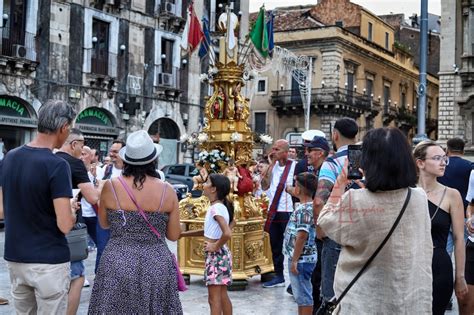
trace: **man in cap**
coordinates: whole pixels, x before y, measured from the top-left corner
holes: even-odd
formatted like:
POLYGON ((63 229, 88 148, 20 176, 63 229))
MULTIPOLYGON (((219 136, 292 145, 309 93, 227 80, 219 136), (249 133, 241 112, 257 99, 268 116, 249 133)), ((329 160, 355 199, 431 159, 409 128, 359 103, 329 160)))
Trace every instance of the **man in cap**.
MULTIPOLYGON (((304 145, 312 141, 315 136, 326 138, 325 133, 319 130, 315 129, 313 130, 308 130, 302 133, 302 136, 301 134, 303 145, 304 145)), ((297 175, 303 172, 313 172, 311 165, 308 165, 307 158, 307 157, 305 153, 305 157, 298 162, 295 167, 295 175, 297 175)))
MULTIPOLYGON (((358 126, 355 120, 351 118, 344 117, 335 122, 332 134, 332 142, 336 153, 325 161, 322 165, 319 174, 317 191, 314 200, 314 216, 316 220, 322 208, 327 201, 339 174, 343 171, 343 167, 347 159, 348 151, 348 145, 356 144, 356 136, 358 132, 358 126)), ((324 303, 333 298, 334 294, 333 288, 334 276, 341 246, 325 236, 323 231, 317 227, 317 237, 323 241, 323 246, 321 254, 321 274, 322 278, 321 287, 321 295, 324 303)))

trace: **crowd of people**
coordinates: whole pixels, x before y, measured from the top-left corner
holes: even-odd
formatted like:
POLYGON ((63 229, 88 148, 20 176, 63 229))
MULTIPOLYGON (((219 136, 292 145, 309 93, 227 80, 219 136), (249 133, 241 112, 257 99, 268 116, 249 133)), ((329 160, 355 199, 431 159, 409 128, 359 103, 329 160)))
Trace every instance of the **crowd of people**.
MULTIPOLYGON (((304 157, 298 160, 298 150, 283 139, 276 140, 268 156, 251 165, 255 196, 268 196, 269 204, 264 230, 269 233, 275 276, 262 284, 265 289, 285 287, 285 261, 288 269, 290 285, 285 289, 294 296, 299 314, 367 314, 444 314, 455 293, 461 314, 474 314, 474 230, 474 173, 472 163, 463 158, 465 142, 457 138, 448 140, 446 151, 435 142, 426 140, 412 148, 404 134, 398 128, 379 128, 368 131, 361 140, 360 170, 363 179, 351 179, 347 171, 353 161, 348 158, 348 149, 357 142, 359 127, 352 118, 340 118, 335 123, 329 136, 318 130, 308 130, 302 134, 304 157)), ((226 288, 232 284, 232 253, 228 245, 235 222, 230 194, 237 191, 239 177, 233 174, 233 161, 224 174, 201 174, 196 182, 210 202, 202 230, 181 231, 177 196, 157 167, 162 147, 143 130, 131 133, 125 141, 114 140, 109 152, 109 162, 99 166, 98 153, 86 145, 81 131, 71 127, 76 114, 70 105, 61 101, 49 101, 39 109, 37 136, 30 142, 7 153, 0 164, 0 215, 5 216, 5 259, 9 270, 14 308, 20 314, 76 314, 86 280, 83 260, 73 261, 66 237, 81 222, 85 224, 91 242, 97 249, 95 275, 89 307, 89 314, 182 314, 180 272, 174 255, 167 246, 166 239, 175 241, 181 237, 203 236, 206 255, 204 276, 211 314, 232 314, 233 308, 226 288)))

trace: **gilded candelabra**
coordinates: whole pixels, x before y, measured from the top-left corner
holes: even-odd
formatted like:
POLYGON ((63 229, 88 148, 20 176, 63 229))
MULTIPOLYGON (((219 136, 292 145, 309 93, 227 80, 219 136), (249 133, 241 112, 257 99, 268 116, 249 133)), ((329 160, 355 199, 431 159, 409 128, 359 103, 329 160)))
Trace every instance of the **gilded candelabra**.
MULTIPOLYGON (((207 140, 200 144, 200 152, 219 152, 235 161, 239 168, 247 168, 252 159, 253 139, 253 134, 249 126, 249 100, 242 96, 241 90, 245 83, 243 79, 244 65, 237 64, 237 46, 231 55, 226 52, 226 44, 225 37, 221 37, 220 44, 221 53, 213 66, 213 76, 209 83, 213 85, 213 93, 206 101, 204 112, 205 124, 203 131, 207 136, 207 140)), ((234 216, 236 224, 232 231, 232 237, 229 244, 233 257, 233 279, 238 288, 245 288, 246 279, 257 274, 263 274, 273 271, 273 265, 268 234, 263 232, 263 227, 268 206, 268 199, 264 196, 260 198, 255 198, 250 191, 239 189, 238 193, 234 193, 230 196, 234 205, 234 216)), ((184 237, 179 240, 178 247, 179 266, 185 276, 190 274, 203 275, 204 271, 205 255, 203 248, 204 237, 184 237)), ((189 195, 180 202, 180 220, 187 230, 198 230, 203 229, 206 212, 210 204, 208 199, 204 196, 194 198, 189 195)), ((223 170, 226 166, 226 159, 221 159, 211 166, 210 161, 205 161, 204 165, 210 173, 218 169, 223 170)))

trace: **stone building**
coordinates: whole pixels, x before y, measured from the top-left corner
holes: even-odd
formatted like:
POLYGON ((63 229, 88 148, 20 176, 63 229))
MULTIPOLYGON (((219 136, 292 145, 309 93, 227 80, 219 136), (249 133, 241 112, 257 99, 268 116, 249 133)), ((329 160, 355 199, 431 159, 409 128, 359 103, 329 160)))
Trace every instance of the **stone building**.
POLYGON ((442 8, 441 31, 443 35, 441 39, 441 57, 439 77, 440 83, 440 98, 439 111, 440 123, 438 128, 439 140, 443 142, 453 137, 459 137, 463 138, 467 141, 469 150, 474 149, 473 143, 474 135, 474 42, 474 1, 470 0, 443 0, 441 2, 442 8))
MULTIPOLYGON (((189 0, 0 0, 0 11, 2 15, 0 58, 0 135, 7 150, 28 142, 34 136, 38 110, 47 99, 64 99, 74 104, 78 113, 75 125, 85 133, 86 144, 106 154, 112 140, 118 137, 125 138, 128 132, 144 129, 153 135, 159 135, 160 142, 165 148, 160 159, 160 165, 170 164, 182 161, 184 153, 178 141, 182 134, 198 130, 204 97, 199 79, 201 64, 196 52, 192 55, 185 55, 179 46, 189 0)), ((211 29, 229 1, 221 0, 208 0, 195 2, 195 10, 198 17, 206 16, 211 22, 211 29)), ((234 12, 241 12, 241 32, 248 30, 248 0, 234 2, 234 12)))
MULTIPOLYGON (((315 6, 277 8, 274 12, 275 16, 275 44, 288 49, 297 55, 304 55, 312 57, 312 78, 310 128, 322 129, 328 136, 336 119, 345 116, 353 117, 357 120, 361 129, 360 138, 371 128, 386 126, 398 126, 411 138, 416 132, 416 113, 419 72, 414 63, 413 56, 395 44, 395 29, 371 12, 347 0, 322 0, 315 6), (303 25, 299 29, 292 25, 303 25)), ((269 133, 275 138, 286 138, 295 143, 298 141, 298 136, 304 129, 304 111, 297 83, 288 72, 268 71, 260 74, 257 80, 257 90, 252 103, 252 111, 254 130, 258 133, 269 133)), ((438 79, 432 75, 428 75, 427 103, 427 130, 430 137, 436 138, 438 91, 438 79)))

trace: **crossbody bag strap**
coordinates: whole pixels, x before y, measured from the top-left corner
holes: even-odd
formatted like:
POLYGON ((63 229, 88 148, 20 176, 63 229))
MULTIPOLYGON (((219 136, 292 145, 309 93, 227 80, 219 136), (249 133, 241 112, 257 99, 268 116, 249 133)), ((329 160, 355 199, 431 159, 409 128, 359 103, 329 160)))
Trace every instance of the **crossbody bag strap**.
POLYGON ((400 213, 394 223, 392 227, 385 238, 375 251, 362 268, 342 293, 340 297, 335 301, 334 305, 337 306, 350 289, 356 282, 359 278, 382 249, 389 239, 398 225, 405 211, 410 199, 411 195, 411 188, 408 188, 408 190, 406 198, 400 213))
POLYGON ((140 214, 144 219, 151 231, 161 239, 161 235, 151 223, 149 222, 147 217, 143 209, 138 203, 131 189, 127 184, 121 175, 118 179, 123 186, 128 195, 137 208, 137 209, 140 214))

